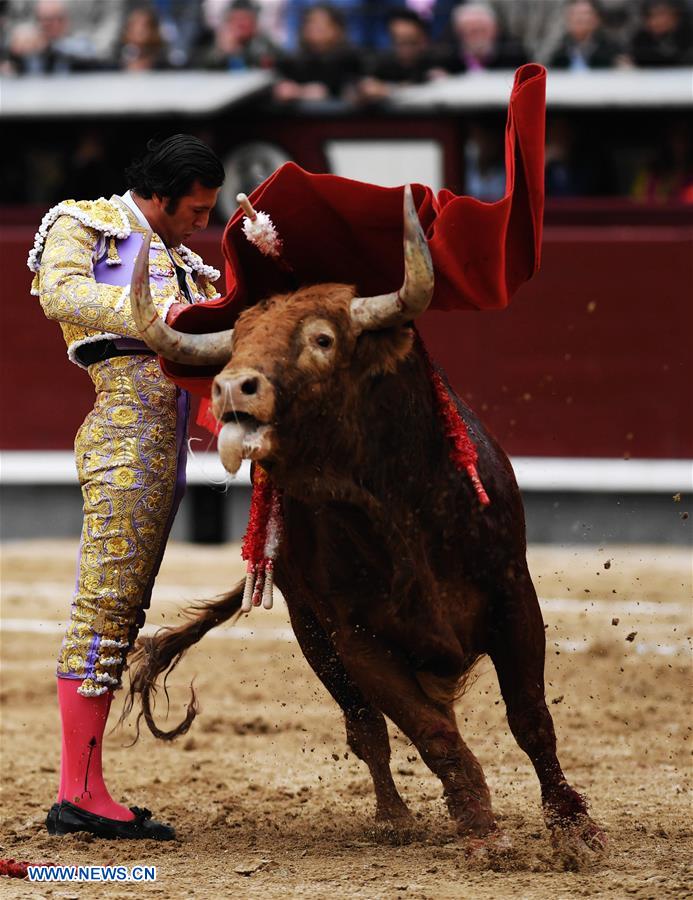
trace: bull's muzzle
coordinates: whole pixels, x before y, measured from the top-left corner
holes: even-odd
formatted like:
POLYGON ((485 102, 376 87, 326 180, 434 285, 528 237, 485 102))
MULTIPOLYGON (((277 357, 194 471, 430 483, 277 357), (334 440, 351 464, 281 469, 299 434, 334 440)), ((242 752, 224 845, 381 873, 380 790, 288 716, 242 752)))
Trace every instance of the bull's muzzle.
POLYGON ((215 377, 211 392, 213 411, 218 420, 229 421, 238 413, 253 417, 263 424, 272 418, 274 407, 274 389, 264 374, 251 368, 225 369, 215 377))
POLYGON ((227 368, 217 375, 212 386, 212 409, 217 419, 225 423, 219 435, 218 446, 221 461, 225 468, 234 475, 243 459, 261 460, 270 455, 274 446, 274 435, 271 423, 274 411, 275 395, 273 386, 263 373, 251 368, 227 368))

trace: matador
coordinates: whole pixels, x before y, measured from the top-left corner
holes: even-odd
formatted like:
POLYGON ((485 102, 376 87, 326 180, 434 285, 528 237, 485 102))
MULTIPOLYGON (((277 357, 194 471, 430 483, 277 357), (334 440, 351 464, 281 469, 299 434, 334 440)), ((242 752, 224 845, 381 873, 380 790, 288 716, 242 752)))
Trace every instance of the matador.
POLYGON ((149 262, 150 287, 158 310, 164 318, 184 305, 202 303, 218 296, 214 283, 220 275, 182 242, 206 226, 225 175, 220 161, 208 146, 190 135, 176 135, 159 143, 149 142, 147 153, 126 171, 128 192, 92 201, 67 200, 53 207, 43 218, 27 263, 34 274, 32 288, 48 318, 60 322, 70 361, 87 370, 96 390, 96 400, 75 438, 76 465, 83 496, 84 513, 75 595, 58 659, 57 681, 62 730, 62 746, 59 793, 45 823, 53 835, 85 830, 99 837, 172 839, 176 835, 172 826, 155 821, 147 808, 122 806, 111 797, 102 775, 102 740, 114 690, 120 685, 125 660, 143 623, 170 529, 185 486, 188 394, 164 377, 157 358, 140 339, 130 308, 129 288, 134 262, 146 232, 153 231, 149 262))

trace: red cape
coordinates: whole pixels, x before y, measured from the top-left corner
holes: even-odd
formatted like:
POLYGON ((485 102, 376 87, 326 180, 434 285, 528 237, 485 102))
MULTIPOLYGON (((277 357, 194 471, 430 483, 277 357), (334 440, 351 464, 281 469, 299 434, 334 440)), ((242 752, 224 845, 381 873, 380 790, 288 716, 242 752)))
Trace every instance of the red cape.
MULTIPOLYGON (((227 295, 220 300, 183 309, 174 323, 179 330, 195 333, 219 331, 231 327, 242 310, 263 298, 311 283, 330 282, 353 284, 360 295, 374 295, 397 289, 403 278, 403 188, 384 188, 331 175, 313 175, 287 162, 249 196, 254 208, 269 214, 283 243, 284 267, 260 253, 241 231, 243 212, 239 210, 228 223, 223 240, 226 269, 227 295)), ((506 196, 492 204, 442 190, 436 195, 427 186, 412 184, 414 199, 430 248, 436 276, 432 310, 497 309, 505 307, 517 289, 539 269, 544 193, 545 68, 532 63, 517 70, 510 98, 505 138, 506 196)), ((209 395, 211 371, 162 361, 162 368, 173 381, 197 394, 209 395)))

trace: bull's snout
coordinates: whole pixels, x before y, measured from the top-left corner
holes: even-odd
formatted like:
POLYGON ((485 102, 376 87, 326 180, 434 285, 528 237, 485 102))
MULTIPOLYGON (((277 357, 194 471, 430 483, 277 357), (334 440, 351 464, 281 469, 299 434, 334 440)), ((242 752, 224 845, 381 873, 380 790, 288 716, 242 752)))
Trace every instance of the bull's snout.
POLYGON ((271 421, 274 407, 274 389, 265 375, 258 371, 249 368, 240 370, 224 370, 215 377, 212 387, 212 407, 215 415, 219 420, 234 413, 244 413, 252 416, 261 422, 271 421))

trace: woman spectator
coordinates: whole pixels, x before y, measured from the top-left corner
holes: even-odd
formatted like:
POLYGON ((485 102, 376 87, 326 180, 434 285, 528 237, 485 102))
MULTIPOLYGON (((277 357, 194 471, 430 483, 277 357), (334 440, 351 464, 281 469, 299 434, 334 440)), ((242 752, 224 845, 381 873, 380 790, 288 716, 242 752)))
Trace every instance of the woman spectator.
POLYGON ((548 63, 550 67, 577 71, 610 68, 625 61, 620 49, 604 32, 601 8, 595 0, 571 0, 565 8, 565 22, 566 34, 548 63))
MULTIPOLYGON (((371 29, 374 23, 369 0, 329 0, 329 4, 341 17, 346 39, 353 45, 363 49, 371 44, 371 29)), ((307 13, 315 4, 314 0, 285 0, 284 11, 286 33, 284 46, 290 51, 296 51, 301 45, 301 34, 303 22, 307 13)), ((382 14, 380 18, 382 23, 382 14)))
POLYGON ((141 71, 161 70, 170 68, 168 53, 168 47, 163 37, 158 16, 154 10, 146 7, 141 7, 133 10, 127 17, 121 41, 121 47, 117 66, 122 70, 134 72, 141 71))
POLYGON ((347 42, 344 18, 339 11, 327 3, 318 3, 305 11, 302 21, 300 35, 300 48, 297 53, 285 56, 279 60, 278 69, 283 79, 274 86, 274 99, 283 102, 300 100, 307 101, 320 101, 330 99, 345 99, 363 70, 358 52, 347 42))
POLYGON ((693 34, 688 13, 684 5, 676 0, 646 0, 642 8, 642 24, 632 41, 631 52, 633 60, 638 67, 663 67, 688 65, 693 63, 693 34))

